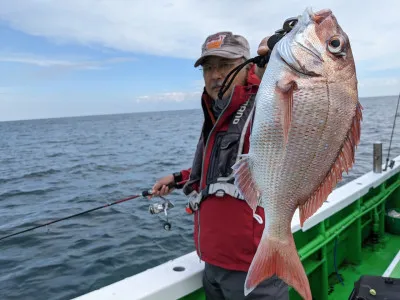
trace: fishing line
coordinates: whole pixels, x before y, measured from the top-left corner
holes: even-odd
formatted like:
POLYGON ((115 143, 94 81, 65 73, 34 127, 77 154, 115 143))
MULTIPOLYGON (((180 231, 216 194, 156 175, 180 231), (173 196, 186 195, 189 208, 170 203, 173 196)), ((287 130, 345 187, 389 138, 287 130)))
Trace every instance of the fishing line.
MULTIPOLYGON (((386 160, 386 164, 384 170, 385 172, 387 169, 390 157, 390 153, 393 136, 395 127, 396 121, 398 115, 398 111, 400 99, 400 93, 399 93, 396 110, 393 125, 392 130, 389 147, 388 151, 388 155, 386 160)), ((389 167, 392 169, 396 161, 392 160, 391 159, 389 167)))
POLYGON ((253 63, 257 64, 260 68, 263 68, 267 62, 268 62, 270 57, 270 53, 269 53, 265 56, 257 56, 253 58, 247 60, 230 71, 224 79, 222 85, 218 94, 218 98, 221 100, 223 96, 224 93, 228 90, 234 79, 243 67, 249 63, 253 63), (232 74, 234 74, 233 75, 227 86, 226 83, 228 79, 232 74))
MULTIPOLYGON (((152 195, 151 190, 145 190, 138 194, 134 195, 109 203, 78 213, 61 218, 39 225, 20 231, 1 237, 0 236, 0 240, 4 240, 4 239, 34 230, 38 228, 45 227, 52 224, 65 220, 80 216, 94 211, 115 205, 131 200, 141 197, 147 197, 152 195)), ((167 217, 167 223, 164 224, 164 229, 169 230, 172 228, 168 221, 167 211, 171 208, 174 207, 172 203, 167 200, 163 197, 159 197, 163 199, 163 203, 150 204, 149 209, 150 214, 157 214, 161 212, 165 213, 167 217)), ((174 184, 169 184, 168 187, 169 189, 174 188, 178 185, 174 184)))

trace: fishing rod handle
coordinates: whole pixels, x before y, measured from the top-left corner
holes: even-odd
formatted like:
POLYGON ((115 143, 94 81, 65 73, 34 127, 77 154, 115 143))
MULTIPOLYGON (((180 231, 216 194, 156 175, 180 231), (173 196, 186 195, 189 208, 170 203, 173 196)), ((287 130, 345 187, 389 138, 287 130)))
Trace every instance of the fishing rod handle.
MULTIPOLYGON (((142 192, 142 196, 144 197, 151 196, 152 194, 151 190, 146 190, 142 192)), ((177 187, 176 183, 171 183, 166 186, 170 189, 175 188, 177 187)))

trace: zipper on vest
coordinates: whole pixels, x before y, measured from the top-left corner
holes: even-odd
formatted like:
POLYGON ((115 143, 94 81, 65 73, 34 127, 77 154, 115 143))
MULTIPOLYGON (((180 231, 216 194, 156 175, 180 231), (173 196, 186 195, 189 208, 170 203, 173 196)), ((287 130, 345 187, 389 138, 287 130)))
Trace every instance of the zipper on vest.
MULTIPOLYGON (((200 182, 200 187, 199 185, 200 193, 203 184, 204 174, 204 165, 205 155, 208 150, 208 146, 209 140, 211 135, 215 129, 221 117, 222 117, 226 110, 229 106, 232 100, 232 95, 234 91, 235 88, 233 88, 228 102, 225 106, 224 108, 219 115, 213 127, 209 133, 206 142, 203 153, 202 164, 202 168, 200 182)), ((198 255, 201 261, 202 254, 201 256, 200 239, 200 205, 197 211, 198 217, 198 251, 198 255)))

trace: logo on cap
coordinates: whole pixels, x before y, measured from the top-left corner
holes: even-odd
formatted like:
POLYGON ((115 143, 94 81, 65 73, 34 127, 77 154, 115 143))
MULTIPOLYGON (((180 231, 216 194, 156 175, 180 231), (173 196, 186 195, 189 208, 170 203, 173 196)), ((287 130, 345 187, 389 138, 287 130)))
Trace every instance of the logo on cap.
POLYGON ((210 40, 206 43, 206 47, 204 47, 208 50, 211 49, 220 48, 226 36, 227 35, 216 35, 218 36, 213 36, 208 39, 210 40))

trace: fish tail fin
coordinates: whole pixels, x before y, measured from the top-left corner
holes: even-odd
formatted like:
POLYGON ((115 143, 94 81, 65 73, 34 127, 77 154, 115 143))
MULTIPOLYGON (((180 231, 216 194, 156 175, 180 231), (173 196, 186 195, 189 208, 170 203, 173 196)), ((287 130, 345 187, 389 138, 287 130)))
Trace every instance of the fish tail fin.
POLYGON ((250 267, 245 281, 244 290, 245 297, 252 292, 261 282, 275 275, 295 289, 304 300, 312 300, 312 297, 308 279, 298 254, 292 235, 291 234, 289 240, 284 240, 274 237, 268 236, 264 236, 259 245, 250 267))
POLYGON ((242 157, 231 167, 234 171, 234 184, 238 189, 240 193, 245 199, 249 206, 252 208, 253 212, 255 211, 258 204, 258 201, 261 194, 253 178, 251 171, 251 167, 252 163, 251 158, 248 154, 240 156, 242 157))

